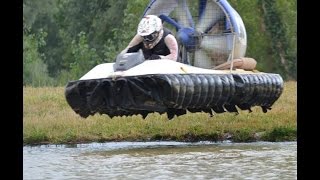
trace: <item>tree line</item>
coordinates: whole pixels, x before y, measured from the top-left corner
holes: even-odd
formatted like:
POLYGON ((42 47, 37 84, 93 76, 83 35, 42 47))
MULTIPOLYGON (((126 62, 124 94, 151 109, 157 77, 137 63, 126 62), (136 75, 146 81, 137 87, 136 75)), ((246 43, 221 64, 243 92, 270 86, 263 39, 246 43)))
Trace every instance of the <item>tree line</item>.
MULTIPOLYGON (((110 0, 23 0, 23 84, 33 86, 62 86, 71 80, 77 80, 96 65, 102 63, 114 61, 117 54, 124 49, 136 32, 136 28, 147 4, 150 0, 132 0, 128 1, 110 0)), ((246 56, 251 57, 257 60, 257 69, 261 71, 277 73, 281 74, 285 79, 296 79, 296 36, 297 6, 296 1, 276 0, 229 0, 229 3, 233 6, 243 19, 247 32, 248 44, 246 56)))

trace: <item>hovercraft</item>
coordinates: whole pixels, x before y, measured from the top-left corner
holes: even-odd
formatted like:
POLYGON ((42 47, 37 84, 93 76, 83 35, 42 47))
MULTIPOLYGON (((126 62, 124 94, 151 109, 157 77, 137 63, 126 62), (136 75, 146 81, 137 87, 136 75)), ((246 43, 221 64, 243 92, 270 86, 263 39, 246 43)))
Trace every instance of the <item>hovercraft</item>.
POLYGON ((158 15, 164 21, 176 29, 175 35, 179 44, 179 58, 177 62, 168 59, 152 60, 145 60, 141 51, 131 53, 119 54, 114 63, 104 63, 96 66, 78 80, 68 82, 65 89, 65 96, 69 105, 76 113, 85 118, 96 113, 109 115, 109 117, 122 116, 140 115, 144 118, 150 113, 157 112, 161 114, 167 113, 168 119, 191 112, 205 112, 209 114, 231 112, 238 113, 238 109, 251 111, 251 107, 260 106, 263 112, 267 112, 280 96, 283 90, 283 78, 278 74, 259 72, 255 70, 256 62, 253 58, 244 57, 247 44, 245 27, 240 16, 230 5, 226 0, 199 0, 199 2, 182 0, 151 0, 142 16, 150 14, 158 15), (190 11, 189 7, 197 7, 198 12, 190 11))

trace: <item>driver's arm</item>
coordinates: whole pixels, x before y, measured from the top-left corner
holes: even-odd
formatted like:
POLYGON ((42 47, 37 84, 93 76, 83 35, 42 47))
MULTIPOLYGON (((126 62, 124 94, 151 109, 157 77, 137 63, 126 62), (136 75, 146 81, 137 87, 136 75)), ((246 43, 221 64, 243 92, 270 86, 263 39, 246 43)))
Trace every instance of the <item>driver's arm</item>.
POLYGON ((172 60, 177 61, 178 53, 178 44, 176 38, 171 34, 170 34, 166 36, 164 40, 166 45, 170 51, 170 54, 169 54, 165 56, 160 56, 162 60, 163 58, 172 60))
POLYGON ((136 34, 132 40, 130 42, 126 48, 122 51, 121 51, 120 55, 121 54, 127 53, 128 50, 133 47, 137 45, 141 42, 143 41, 143 39, 140 35, 136 34))

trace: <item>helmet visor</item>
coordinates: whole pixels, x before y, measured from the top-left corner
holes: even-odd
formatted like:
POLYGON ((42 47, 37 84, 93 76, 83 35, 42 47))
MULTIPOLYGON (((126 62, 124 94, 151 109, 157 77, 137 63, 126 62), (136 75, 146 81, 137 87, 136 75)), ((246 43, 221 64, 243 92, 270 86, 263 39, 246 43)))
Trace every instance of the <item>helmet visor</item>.
POLYGON ((160 32, 155 32, 151 33, 151 34, 146 36, 142 36, 144 40, 145 41, 152 42, 153 41, 158 37, 159 33, 160 32))

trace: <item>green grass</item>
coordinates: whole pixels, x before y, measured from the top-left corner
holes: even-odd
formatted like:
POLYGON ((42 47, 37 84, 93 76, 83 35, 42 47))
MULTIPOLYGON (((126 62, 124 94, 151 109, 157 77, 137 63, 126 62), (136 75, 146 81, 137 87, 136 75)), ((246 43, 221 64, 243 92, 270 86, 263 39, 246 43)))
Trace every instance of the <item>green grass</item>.
POLYGON ((121 117, 115 117, 111 119, 106 115, 102 115, 96 114, 85 119, 76 114, 69 106, 66 101, 64 95, 64 87, 44 87, 40 88, 28 87, 24 87, 23 92, 23 141, 25 145, 30 144, 56 144, 75 143, 94 142, 117 141, 139 141, 162 140, 189 141, 198 141, 202 140, 215 141, 219 141, 228 139, 237 142, 248 142, 260 140, 267 141, 296 141, 297 97, 297 82, 293 81, 285 82, 283 94, 267 113, 263 113, 260 107, 256 107, 252 108, 253 112, 241 111, 239 115, 228 113, 218 114, 212 117, 205 113, 188 113, 170 120, 167 119, 166 114, 161 115, 157 113, 149 114, 144 120, 141 116, 121 117))

